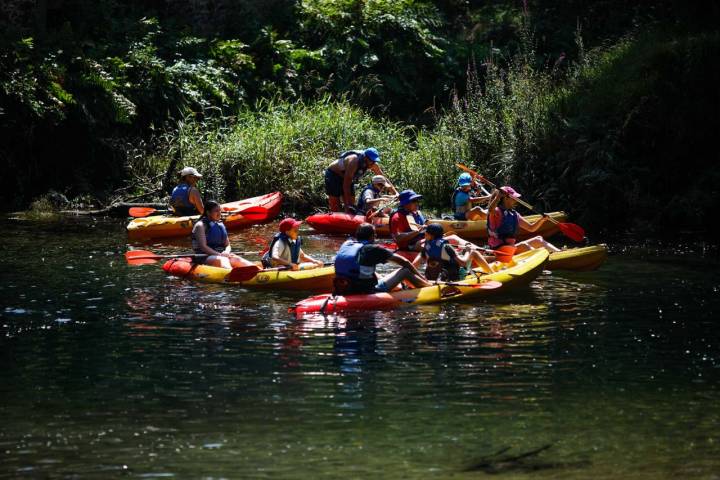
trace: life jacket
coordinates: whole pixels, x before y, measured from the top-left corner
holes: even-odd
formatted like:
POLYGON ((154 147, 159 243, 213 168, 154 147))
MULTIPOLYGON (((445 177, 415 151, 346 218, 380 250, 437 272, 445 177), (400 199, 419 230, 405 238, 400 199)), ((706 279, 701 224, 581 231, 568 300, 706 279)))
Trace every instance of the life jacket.
POLYGON ((460 186, 453 191, 451 198, 451 208, 454 214, 458 214, 462 213, 464 215, 466 213, 465 210, 461 211, 458 209, 461 208, 456 205, 456 199, 457 195, 461 192, 470 194, 468 193, 470 192, 463 192, 460 186))
POLYGON ((502 214, 502 220, 499 225, 494 225, 493 217, 495 217, 494 212, 488 212, 487 221, 487 227, 489 243, 493 248, 503 245, 511 245, 515 243, 519 220, 518 213, 513 209, 506 209, 499 205, 498 208, 502 214))
MULTIPOLYGON (((225 225, 220 222, 215 222, 211 221, 204 216, 201 220, 204 226, 206 243, 208 247, 220 253, 225 250, 226 242, 228 236, 225 225)), ((192 243, 193 250, 198 253, 205 253, 199 250, 199 243, 193 234, 192 243)))
POLYGON ((441 238, 430 241, 426 241, 423 248, 427 257, 427 263, 425 275, 429 280, 436 280, 439 278, 452 281, 459 279, 459 267, 455 261, 451 258, 446 249, 446 245, 451 245, 447 240, 441 238))
POLYGON ((372 183, 371 183, 364 187, 360 194, 359 198, 357 202, 357 207, 356 207, 359 211, 364 212, 366 208, 365 200, 364 196, 366 191, 373 191, 373 198, 376 199, 380 197, 380 190, 376 189, 372 183))
POLYGON ((361 266, 359 263, 359 257, 361 249, 370 242, 366 241, 358 241, 351 239, 343 243, 337 253, 335 260, 335 270, 336 276, 344 277, 353 280, 368 280, 373 278, 375 274, 375 266, 361 266))
POLYGON ((286 247, 290 248, 291 254, 291 258, 290 262, 295 264, 299 263, 299 259, 301 248, 301 239, 299 236, 293 243, 288 235, 282 232, 275 234, 266 253, 263 255, 262 260, 263 265, 269 269, 272 265, 272 252, 275 245, 279 240, 285 243, 286 247))
POLYGON ((184 182, 177 185, 173 190, 171 195, 170 204, 175 214, 181 216, 198 214, 203 212, 198 212, 195 206, 190 202, 189 197, 190 190, 192 187, 187 183, 184 182))
POLYGON ((342 161, 343 172, 347 167, 345 161, 346 157, 353 155, 357 155, 359 159, 359 165, 353 177, 353 182, 357 182, 364 175, 368 169, 366 165, 364 151, 360 150, 349 150, 341 153, 339 157, 342 161))

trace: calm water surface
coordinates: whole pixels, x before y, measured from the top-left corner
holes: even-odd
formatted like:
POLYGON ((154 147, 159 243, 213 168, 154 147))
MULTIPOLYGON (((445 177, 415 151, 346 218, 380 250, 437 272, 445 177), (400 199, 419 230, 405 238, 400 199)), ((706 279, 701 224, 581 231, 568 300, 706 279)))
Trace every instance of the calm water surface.
MULTIPOLYGON (((2 219, 5 243, 0 253, 0 478, 437 478, 476 479, 501 474, 499 478, 720 479, 720 279, 717 250, 696 245, 673 250, 657 247, 618 248, 599 272, 544 274, 527 291, 483 302, 343 317, 293 319, 286 309, 304 294, 253 293, 230 287, 198 284, 167 277, 158 266, 126 267, 121 254, 128 248, 122 221, 69 219, 58 222, 31 222, 2 219), (517 461, 501 460, 548 446, 544 451, 517 461)), ((232 235, 236 249, 256 250, 256 240, 271 235, 273 225, 232 235)), ((329 260, 340 240, 311 236, 305 247, 329 260)), ((183 239, 170 245, 149 245, 152 250, 169 253, 188 251, 183 239)))

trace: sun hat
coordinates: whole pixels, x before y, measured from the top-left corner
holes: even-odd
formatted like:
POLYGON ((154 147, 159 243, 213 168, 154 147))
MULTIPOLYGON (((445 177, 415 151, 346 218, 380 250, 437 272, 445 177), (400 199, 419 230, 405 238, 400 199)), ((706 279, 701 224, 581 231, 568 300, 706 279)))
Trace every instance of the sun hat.
POLYGON ((458 181, 458 185, 462 187, 464 186, 471 185, 472 183, 472 178, 470 174, 466 173, 463 173, 459 176, 458 181))
POLYGON ((191 175, 198 178, 202 178, 202 176, 195 168, 191 167, 184 167, 180 173, 180 176, 183 177, 190 175, 191 175))
POLYGON ((279 231, 283 233, 293 229, 300 226, 303 223, 293 218, 284 218, 279 224, 279 231))
POLYGON ((385 177, 381 175, 375 175, 374 177, 373 175, 371 182, 374 184, 378 183, 387 184, 387 181, 385 177))
POLYGON ((377 149, 373 147, 372 147, 365 149, 363 153, 369 160, 375 163, 379 163, 380 161, 380 157, 379 153, 377 149))
POLYGON ((501 192, 502 191, 508 196, 514 198, 520 198, 522 194, 520 194, 510 186, 504 186, 500 187, 501 192))
POLYGON ((429 234, 435 238, 438 238, 442 236, 444 232, 443 226, 437 223, 432 223, 427 226, 426 231, 429 234))
POLYGON ((403 190, 399 195, 399 202, 401 206, 405 206, 413 201, 422 199, 423 197, 412 190, 403 190))

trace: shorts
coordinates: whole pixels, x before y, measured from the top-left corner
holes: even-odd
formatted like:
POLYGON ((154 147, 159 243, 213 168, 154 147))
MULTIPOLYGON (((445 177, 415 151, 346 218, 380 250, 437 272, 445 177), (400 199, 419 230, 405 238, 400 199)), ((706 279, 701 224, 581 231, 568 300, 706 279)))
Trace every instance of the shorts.
MULTIPOLYGON (((336 197, 344 197, 343 184, 343 177, 328 168, 325 171, 325 188, 327 196, 336 197)), ((355 188, 354 183, 351 187, 351 193, 354 198, 355 195, 355 188)))

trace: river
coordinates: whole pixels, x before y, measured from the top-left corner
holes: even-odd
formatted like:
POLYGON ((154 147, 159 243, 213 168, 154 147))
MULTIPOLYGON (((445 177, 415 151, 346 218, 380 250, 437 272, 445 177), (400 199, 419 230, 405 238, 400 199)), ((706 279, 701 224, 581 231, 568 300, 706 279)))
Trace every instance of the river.
MULTIPOLYGON (((254 293, 227 286, 199 284, 166 276, 157 265, 128 267, 122 258, 128 244, 121 221, 79 218, 32 222, 8 218, 0 220, 5 235, 0 257, 0 398, 0 478, 432 478, 477 479, 501 472, 503 479, 676 479, 720 479, 720 280, 717 249, 699 244, 669 247, 653 243, 613 248, 608 262, 597 272, 544 274, 525 291, 483 301, 339 317, 295 319, 286 309, 305 294, 254 293)), ((237 250, 257 250, 257 239, 270 237, 274 224, 231 235, 237 250)), ((339 242, 307 233, 305 249, 329 260, 339 242)), ((146 247, 166 254, 187 251, 187 240, 146 247)))

